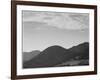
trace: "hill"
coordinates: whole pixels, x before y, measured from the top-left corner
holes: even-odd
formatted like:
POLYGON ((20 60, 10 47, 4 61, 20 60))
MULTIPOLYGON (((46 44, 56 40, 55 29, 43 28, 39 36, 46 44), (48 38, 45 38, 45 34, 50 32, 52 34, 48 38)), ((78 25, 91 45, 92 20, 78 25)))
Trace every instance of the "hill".
POLYGON ((40 54, 40 51, 38 50, 34 50, 36 51, 27 52, 23 52, 22 57, 23 55, 23 62, 29 61, 30 60, 39 54, 40 54))
MULTIPOLYGON (((82 43, 82 44, 75 46, 69 49, 66 49, 60 46, 56 45, 49 47, 43 51, 35 57, 28 61, 23 64, 23 68, 31 68, 46 67, 53 67, 57 65, 61 66, 58 64, 66 63, 73 60, 83 60, 84 59, 85 60, 89 60, 89 43, 82 43)), ((82 62, 86 63, 84 61, 82 62)), ((63 64, 66 65, 68 64, 63 64)), ((83 65, 85 64, 80 64, 83 65)))

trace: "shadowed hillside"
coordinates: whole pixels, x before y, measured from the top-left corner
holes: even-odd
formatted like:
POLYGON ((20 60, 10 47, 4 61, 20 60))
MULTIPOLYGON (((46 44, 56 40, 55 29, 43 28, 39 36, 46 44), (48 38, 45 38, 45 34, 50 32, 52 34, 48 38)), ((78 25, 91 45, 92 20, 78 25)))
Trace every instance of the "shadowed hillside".
POLYGON ((29 61, 30 60, 39 54, 40 54, 40 51, 38 50, 34 50, 36 51, 28 52, 23 52, 22 57, 23 55, 23 62, 29 61))
POLYGON ((59 67, 60 66, 78 66, 89 65, 89 43, 84 43, 82 44, 77 45, 79 46, 75 46, 69 49, 71 57, 69 55, 70 59, 60 64, 55 65, 59 67))
POLYGON ((66 66, 81 65, 86 65, 84 64, 89 65, 88 60, 89 62, 89 43, 82 43, 82 44, 75 46, 69 49, 66 49, 62 47, 56 45, 54 46, 49 47, 43 51, 35 57, 28 61, 24 62, 23 67, 24 68, 31 68, 46 67, 50 67, 59 66, 57 67, 62 66, 66 66), (73 60, 74 61, 73 63, 75 64, 72 64, 72 62, 73 60), (75 59, 76 61, 78 63, 75 63, 75 59), (78 61, 82 61, 82 63, 80 62, 78 61), (86 59, 87 61, 85 64, 86 59))

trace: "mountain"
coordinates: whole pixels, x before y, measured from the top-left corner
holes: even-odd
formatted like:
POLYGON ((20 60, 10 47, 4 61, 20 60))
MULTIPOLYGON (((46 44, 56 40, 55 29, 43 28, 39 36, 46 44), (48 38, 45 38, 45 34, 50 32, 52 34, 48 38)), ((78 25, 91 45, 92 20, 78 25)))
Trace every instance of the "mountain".
MULTIPOLYGON (((87 42, 80 44, 69 49, 72 53, 73 52, 79 56, 80 56, 80 59, 89 59, 89 43, 87 42)), ((74 54, 73 53, 73 55, 74 55, 74 54)))
POLYGON ((80 44, 69 49, 72 55, 70 56, 73 57, 69 59, 71 60, 68 60, 60 64, 54 65, 57 66, 67 66, 65 65, 70 66, 74 66, 85 65, 89 65, 89 43, 87 42, 80 44))
MULTIPOLYGON (((66 49, 57 45, 49 47, 43 51, 38 54, 39 55, 35 57, 28 61, 23 64, 23 68, 31 68, 46 67, 53 67, 57 65, 61 64, 65 62, 65 63, 69 61, 76 60, 88 59, 87 60, 89 59, 89 43, 82 43, 82 44, 75 46, 69 49, 66 49)), ((83 63, 82 65, 84 65, 83 63)))
POLYGON ((23 52, 22 57, 23 55, 23 62, 29 61, 30 60, 39 54, 40 54, 40 51, 38 50, 34 50, 36 51, 27 52, 23 52))

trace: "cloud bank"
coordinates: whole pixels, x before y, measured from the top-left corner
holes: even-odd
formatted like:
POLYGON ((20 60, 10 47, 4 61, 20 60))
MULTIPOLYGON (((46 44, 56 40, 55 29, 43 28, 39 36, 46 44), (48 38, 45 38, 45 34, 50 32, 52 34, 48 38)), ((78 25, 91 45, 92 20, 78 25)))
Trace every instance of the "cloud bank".
POLYGON ((23 18, 22 18, 24 23, 32 22, 30 23, 34 22, 33 23, 35 22, 40 23, 44 23, 49 26, 60 29, 75 30, 82 30, 90 28, 89 27, 89 14, 87 13, 69 13, 65 12, 67 13, 63 12, 47 12, 33 11, 23 11, 23 18))

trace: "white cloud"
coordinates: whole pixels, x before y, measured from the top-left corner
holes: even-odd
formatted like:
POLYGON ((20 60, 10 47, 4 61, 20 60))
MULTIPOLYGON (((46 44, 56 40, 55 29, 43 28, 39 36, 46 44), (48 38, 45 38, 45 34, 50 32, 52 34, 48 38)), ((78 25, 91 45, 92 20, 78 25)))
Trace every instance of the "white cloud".
POLYGON ((46 24, 51 26, 54 27, 61 29, 70 29, 73 30, 71 29, 75 30, 88 29, 89 25, 89 19, 88 14, 76 13, 64 13, 50 12, 30 12, 24 11, 23 14, 23 22, 41 22, 46 23, 46 24))

